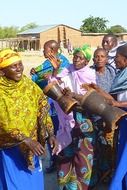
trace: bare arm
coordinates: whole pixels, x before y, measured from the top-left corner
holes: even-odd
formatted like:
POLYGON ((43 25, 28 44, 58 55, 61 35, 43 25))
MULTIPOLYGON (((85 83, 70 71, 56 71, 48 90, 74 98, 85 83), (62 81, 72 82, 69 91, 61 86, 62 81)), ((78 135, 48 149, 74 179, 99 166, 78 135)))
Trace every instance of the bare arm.
POLYGON ((111 103, 112 106, 123 108, 127 107, 127 101, 120 101, 112 100, 111 103))
POLYGON ((87 90, 93 89, 97 91, 101 96, 106 97, 104 98, 108 101, 114 100, 114 99, 110 94, 106 92, 97 85, 94 83, 90 83, 92 84, 84 84, 83 83, 82 88, 85 88, 87 90))

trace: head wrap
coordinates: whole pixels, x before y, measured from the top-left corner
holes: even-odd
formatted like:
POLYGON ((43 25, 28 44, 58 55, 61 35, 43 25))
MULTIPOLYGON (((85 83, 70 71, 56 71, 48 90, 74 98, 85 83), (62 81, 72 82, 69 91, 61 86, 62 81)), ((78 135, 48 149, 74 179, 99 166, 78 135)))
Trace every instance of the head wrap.
POLYGON ((76 48, 74 51, 73 55, 74 55, 79 52, 82 52, 85 58, 86 58, 89 62, 92 56, 92 51, 89 45, 85 44, 86 45, 82 45, 84 46, 80 48, 76 48))
POLYGON ((5 50, 1 50, 0 53, 0 69, 4 68, 14 63, 14 62, 21 61, 21 59, 20 55, 16 52, 10 49, 3 49, 5 50))
POLYGON ((127 58, 127 44, 125 44, 117 48, 117 53, 118 53, 123 56, 127 58))

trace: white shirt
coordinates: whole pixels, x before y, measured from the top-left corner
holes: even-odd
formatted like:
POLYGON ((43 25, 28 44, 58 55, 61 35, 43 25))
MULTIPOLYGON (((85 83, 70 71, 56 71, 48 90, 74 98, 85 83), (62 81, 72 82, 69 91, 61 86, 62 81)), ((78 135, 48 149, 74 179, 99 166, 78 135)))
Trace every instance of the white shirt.
POLYGON ((121 93, 117 94, 117 101, 127 101, 127 90, 121 93))

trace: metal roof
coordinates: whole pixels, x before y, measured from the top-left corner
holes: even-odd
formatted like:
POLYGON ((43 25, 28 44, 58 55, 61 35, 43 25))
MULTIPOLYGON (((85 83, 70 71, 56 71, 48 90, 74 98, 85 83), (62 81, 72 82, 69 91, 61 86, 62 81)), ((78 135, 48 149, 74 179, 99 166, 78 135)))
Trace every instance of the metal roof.
POLYGON ((56 25, 47 25, 39 26, 35 28, 26 30, 22 32, 18 33, 19 34, 37 34, 48 30, 54 27, 58 26, 58 24, 56 25))

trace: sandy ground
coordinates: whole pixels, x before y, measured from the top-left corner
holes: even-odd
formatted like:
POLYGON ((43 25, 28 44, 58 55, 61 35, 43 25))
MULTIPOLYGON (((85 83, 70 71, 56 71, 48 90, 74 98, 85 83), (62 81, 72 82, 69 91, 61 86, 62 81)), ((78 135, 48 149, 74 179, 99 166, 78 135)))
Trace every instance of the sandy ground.
MULTIPOLYGON (((43 56, 40 52, 23 52, 25 53, 20 53, 23 61, 24 67, 24 74, 26 74, 29 78, 30 76, 30 72, 31 68, 35 67, 39 65, 45 60, 43 56)), ((52 174, 46 174, 44 171, 45 186, 45 190, 58 190, 57 180, 56 173, 57 172, 50 173, 52 174)), ((44 160, 43 158, 43 168, 44 170, 46 166, 49 166, 49 155, 47 151, 47 156, 44 160)), ((99 184, 97 188, 95 189, 98 190, 108 190, 108 187, 107 186, 103 184, 99 184)), ((65 52, 66 56, 70 61, 72 60, 72 56, 68 55, 67 52, 65 52)))

